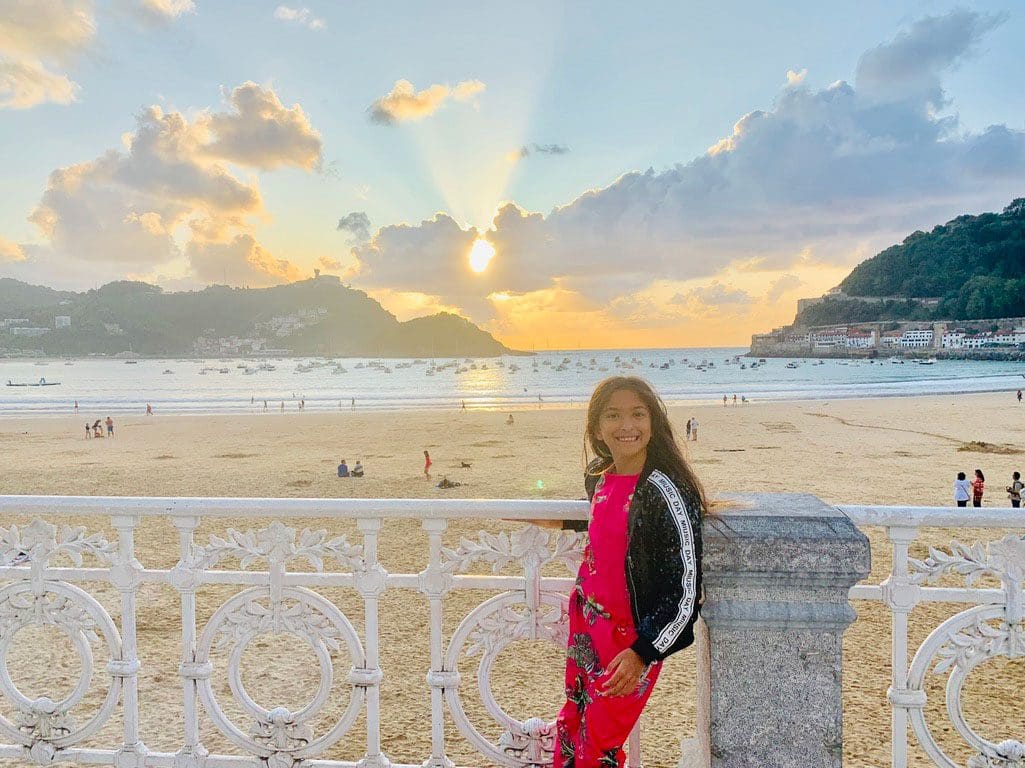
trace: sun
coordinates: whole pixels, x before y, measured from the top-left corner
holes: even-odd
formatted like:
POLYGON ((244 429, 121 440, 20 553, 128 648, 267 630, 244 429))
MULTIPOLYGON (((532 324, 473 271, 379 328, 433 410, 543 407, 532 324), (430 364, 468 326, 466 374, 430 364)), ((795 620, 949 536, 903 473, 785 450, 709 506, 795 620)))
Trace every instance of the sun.
POLYGON ((468 259, 470 267, 475 273, 481 273, 485 270, 495 254, 495 247, 483 238, 478 238, 474 242, 470 251, 468 259))

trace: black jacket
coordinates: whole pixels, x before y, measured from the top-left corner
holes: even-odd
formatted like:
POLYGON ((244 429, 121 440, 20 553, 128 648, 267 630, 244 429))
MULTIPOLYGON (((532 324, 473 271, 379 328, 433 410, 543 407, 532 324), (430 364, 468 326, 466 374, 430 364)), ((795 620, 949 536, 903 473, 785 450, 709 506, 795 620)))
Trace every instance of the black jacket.
MULTIPOLYGON (((694 624, 698 616, 701 591, 701 518, 699 498, 661 471, 646 467, 640 476, 630 504, 628 519, 628 543, 625 567, 634 623, 639 637, 631 648, 648 664, 660 660, 692 644, 694 640, 694 624)), ((597 462, 592 462, 584 479, 588 497, 592 498, 600 476, 593 473, 597 462)), ((580 531, 587 530, 587 521, 565 521, 564 527, 580 531)))

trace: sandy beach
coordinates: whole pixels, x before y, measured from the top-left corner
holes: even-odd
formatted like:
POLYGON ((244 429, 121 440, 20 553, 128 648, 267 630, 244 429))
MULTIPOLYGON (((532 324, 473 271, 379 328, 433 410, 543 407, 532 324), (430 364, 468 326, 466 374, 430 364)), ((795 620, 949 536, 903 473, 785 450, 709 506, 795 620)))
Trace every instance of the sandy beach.
MULTIPOLYGON (((84 440, 83 424, 107 413, 6 420, 0 427, 0 492, 7 494, 295 497, 441 497, 574 499, 582 497, 582 409, 548 407, 515 412, 515 424, 506 425, 506 411, 263 414, 248 416, 137 416, 117 418, 114 439, 84 440), (363 461, 368 475, 360 480, 336 478, 335 467, 342 458, 363 461), (422 450, 431 450, 434 482, 422 477, 422 450), (443 475, 464 485, 448 492, 433 487, 443 475)), ((982 468, 988 477, 985 506, 1010 506, 1004 491, 1013 470, 1025 470, 1025 409, 1008 394, 672 407, 671 416, 679 431, 692 415, 700 420, 699 441, 686 443, 689 457, 712 496, 733 491, 809 492, 831 503, 951 505, 951 484, 956 472, 982 468)), ((382 602, 383 748, 396 761, 421 762, 430 750, 426 601, 413 591, 386 592, 382 602)), ((859 619, 845 637, 845 758, 851 767, 889 764, 889 613, 880 604, 856 603, 859 619)), ((143 588, 139 614, 142 732, 151 749, 174 750, 181 739, 178 599, 172 590, 150 585, 143 588)), ((494 688, 499 699, 513 715, 553 717, 562 698, 560 650, 519 644, 501 658, 494 688)), ((668 662, 644 720, 646 766, 676 766, 679 738, 693 732, 693 655, 687 651, 668 662)), ((974 673, 967 687, 967 719, 987 737, 999 740, 1025 733, 1021 702, 1025 671, 1020 663, 990 664, 974 673)), ((297 703, 305 699, 309 686, 306 655, 267 665, 252 662, 290 646, 271 640, 246 653, 252 674, 245 681, 253 692, 270 681, 297 703)), ((414 573, 425 567, 426 539, 417 522, 388 522, 381 537, 381 560, 390 571, 414 573)), ((70 654, 57 642, 38 652, 21 642, 9 661, 15 681, 29 681, 42 653, 49 661, 44 680, 54 684, 67 677, 70 654)), ((177 537, 166 521, 148 521, 137 533, 138 557, 149 567, 171 567, 177 559, 177 537)), ((920 606, 913 614, 913 649, 937 623, 960 606, 920 606)), ((995 533, 928 530, 913 549, 913 556, 925 557, 927 544, 943 546, 956 536, 969 543, 995 533)), ((455 593, 446 604, 448 634, 469 608, 489 594, 455 593)), ((874 582, 889 573, 889 547, 881 530, 871 530, 874 582)), ((357 759, 365 744, 362 718, 330 755, 357 759)), ((449 726, 449 755, 460 765, 480 764, 470 746, 449 726)), ((351 591, 325 590, 361 628, 362 606, 351 591)), ((201 593, 201 623, 234 590, 208 586, 201 593)), ((295 523, 349 535, 358 542, 353 523, 345 520, 309 520, 295 523)), ((209 521, 198 531, 200 541, 229 527, 257 527, 254 520, 209 521)), ((952 730, 941 716, 942 687, 932 686, 929 709, 939 729, 952 730)), ((512 529, 514 525, 499 523, 451 527, 448 540, 480 530, 512 529)), ((204 719, 204 738, 211 750, 227 748, 224 738, 204 719)), ((116 595, 109 587, 96 590, 116 618, 116 595)), ((967 757, 957 738, 945 734, 953 755, 963 763, 967 757)), ((115 721, 93 743, 116 739, 115 721)), ((932 765, 915 746, 911 766, 932 765)), ((489 722, 480 705, 468 706, 481 725, 489 722)), ((472 676, 467 674, 464 702, 473 698, 472 676)), ((73 519, 96 529, 98 519, 73 519)), ((38 682, 29 688, 40 696, 45 690, 38 682)))

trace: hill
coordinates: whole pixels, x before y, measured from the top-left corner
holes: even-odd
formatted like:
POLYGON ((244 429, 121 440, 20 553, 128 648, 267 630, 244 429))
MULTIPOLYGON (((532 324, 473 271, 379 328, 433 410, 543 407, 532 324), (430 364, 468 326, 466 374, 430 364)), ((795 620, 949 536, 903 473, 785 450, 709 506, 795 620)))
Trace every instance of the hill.
POLYGON ((795 318, 795 324, 806 326, 885 320, 971 319, 1025 316, 1025 197, 1015 200, 1000 213, 984 213, 977 216, 963 215, 933 228, 931 232, 916 231, 897 244, 858 265, 839 285, 841 295, 808 307, 795 318))
POLYGON ((54 355, 114 354, 129 350, 142 355, 167 356, 244 353, 269 348, 288 354, 339 356, 494 356, 512 351, 469 321, 444 313, 402 323, 364 292, 346 287, 335 277, 325 276, 260 290, 213 285, 200 291, 166 293, 160 287, 140 282, 120 281, 81 293, 54 290, 9 279, 0 279, 0 317, 27 321, 18 325, 50 329, 43 335, 11 335, 9 328, 0 331, 0 346, 13 355, 21 350, 34 350, 54 355), (70 316, 70 327, 55 329, 55 316, 70 316))

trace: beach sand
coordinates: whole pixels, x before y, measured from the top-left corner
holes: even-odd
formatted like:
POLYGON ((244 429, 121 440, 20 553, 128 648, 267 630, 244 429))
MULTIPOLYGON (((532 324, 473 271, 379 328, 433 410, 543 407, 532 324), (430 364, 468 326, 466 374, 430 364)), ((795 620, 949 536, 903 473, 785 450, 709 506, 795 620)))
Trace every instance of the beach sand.
MULTIPOLYGON (((508 498, 581 498, 582 409, 547 407, 515 412, 516 424, 505 425, 506 411, 349 413, 259 413, 249 416, 137 416, 117 418, 115 439, 84 440, 82 424, 107 414, 5 420, 0 431, 2 494, 295 497, 508 498), (368 476, 358 480, 336 478, 335 467, 342 458, 363 460, 368 476), (422 478, 422 450, 432 451, 434 482, 422 478), (433 488, 443 474, 465 485, 449 492, 433 488)), ((687 453, 711 496, 732 491, 809 492, 831 503, 950 505, 954 473, 981 467, 988 477, 986 506, 1010 506, 1003 489, 1013 469, 1025 470, 1025 408, 1005 393, 935 397, 679 406, 669 409, 679 432, 690 415, 700 419, 699 441, 687 443, 687 453), (972 440, 1009 448, 1009 454, 964 449, 972 440)), ((429 665, 427 602, 413 590, 388 590, 381 606, 383 744, 392 760, 420 763, 430 751, 430 707, 425 675, 429 665)), ((880 604, 858 602, 858 620, 845 635, 845 759, 850 766, 889 765, 890 710, 886 697, 890 669, 889 612, 880 604)), ((140 589, 139 628, 141 731, 150 749, 175 750, 180 742, 179 603, 174 590, 149 584, 140 589)), ((512 715, 553 717, 562 699, 562 651, 539 644, 517 643, 498 660, 494 683, 497 699, 512 715)), ((644 719, 645 764, 650 767, 676 765, 680 738, 693 733, 693 653, 687 650, 668 661, 644 719)), ((1024 733, 1021 694, 1025 687, 1025 667, 1019 662, 989 664, 973 673, 965 690, 968 721, 988 738, 999 740, 1024 733)), ((246 686, 266 705, 260 686, 273 685, 293 708, 310 697, 312 656, 277 638, 256 643, 246 654, 246 686)), ((65 643, 46 631, 31 631, 20 638, 9 662, 14 678, 37 696, 66 681, 75 667, 65 643)), ((416 573, 426 565, 426 538, 417 522, 389 521, 382 532, 380 557, 390 572, 416 573)), ((171 567, 177 559, 177 534, 167 521, 151 520, 137 531, 137 556, 149 567, 171 567)), ((937 679, 931 686, 928 711, 944 745, 962 765, 968 754, 941 711, 943 690, 937 679)), ((912 653, 934 626, 961 606, 919 606, 912 615, 912 653)), ((911 555, 926 557, 926 544, 944 546, 955 536, 968 543, 998 537, 1003 532, 926 530, 911 555)), ((490 736, 498 736, 475 696, 475 659, 463 659, 463 697, 467 710, 490 736)), ((471 607, 494 593, 452 592, 445 605, 447 637, 471 607)), ((449 754, 459 765, 480 765, 480 758, 449 722, 446 734, 449 754)), ((366 744, 362 717, 329 756, 358 759, 366 744)), ((889 572, 890 550, 882 531, 872 529, 873 582, 889 572)), ((200 627, 234 588, 217 586, 200 590, 200 627)), ((362 603, 350 589, 324 591, 362 628, 362 603)), ((295 520, 289 525, 323 528, 361 542, 351 520, 295 520)), ((258 520, 207 520, 197 533, 198 541, 227 529, 263 527, 258 520)), ((450 544, 479 530, 513 530, 516 524, 453 524, 445 538, 450 544)), ((213 752, 229 745, 204 716, 204 741, 213 752)), ((94 591, 117 619, 115 590, 102 585, 94 591)), ((330 709, 337 714, 347 703, 343 673, 330 709)), ((117 741, 116 717, 92 743, 117 741)), ((932 765, 917 746, 912 747, 911 766, 932 765)), ((68 518, 95 531, 105 520, 68 518)), ((223 680, 215 685, 224 702, 229 692, 223 680)), ((336 663, 344 671, 350 664, 343 651, 336 663)))

